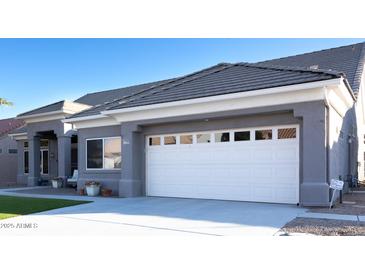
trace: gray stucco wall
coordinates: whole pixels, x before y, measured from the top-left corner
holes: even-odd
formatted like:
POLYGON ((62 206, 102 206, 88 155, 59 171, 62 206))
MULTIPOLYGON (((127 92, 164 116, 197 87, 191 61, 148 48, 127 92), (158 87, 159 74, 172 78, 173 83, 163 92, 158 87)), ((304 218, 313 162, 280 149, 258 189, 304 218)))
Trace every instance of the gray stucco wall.
MULTIPOLYGON (((103 186, 113 189, 114 194, 123 197, 129 197, 145 195, 145 136, 153 134, 161 134, 209 130, 226 129, 292 124, 300 124, 300 204, 307 206, 325 206, 329 204, 330 191, 328 185, 329 180, 334 176, 332 164, 333 159, 344 153, 336 151, 336 146, 330 147, 328 143, 328 110, 323 101, 312 102, 248 109, 235 111, 211 113, 207 114, 131 122, 116 126, 108 126, 78 130, 78 165, 79 173, 78 188, 83 187, 86 181, 95 180, 100 181, 103 186), (94 138, 122 136, 122 170, 86 170, 86 139, 94 138)), ((354 118, 351 109, 344 119, 344 131, 353 124, 354 118)), ((346 161, 341 161, 340 168, 342 173, 347 173, 350 169, 345 167, 346 161)), ((43 125, 36 127, 38 131, 48 127, 43 125)))
POLYGON ((295 123, 300 124, 300 205, 321 206, 328 205, 329 195, 327 161, 328 148, 326 140, 326 108, 323 101, 311 102, 260 108, 254 108, 230 112, 212 113, 208 114, 134 122, 130 123, 122 123, 121 128, 123 157, 119 195, 125 197, 145 195, 145 162, 144 158, 145 136, 152 134, 195 131, 259 126, 280 125, 295 123))
POLYGON ((19 140, 15 142, 17 142, 18 154, 17 174, 17 183, 20 184, 27 184, 28 182, 28 174, 25 174, 24 171, 24 140, 19 140))
MULTIPOLYGON (((255 115, 247 115, 228 118, 220 119, 210 119, 207 121, 203 120, 172 123, 169 123, 157 125, 148 125, 142 127, 143 139, 143 149, 145 146, 146 139, 145 137, 149 135, 174 133, 185 132, 208 131, 213 130, 230 129, 250 127, 259 127, 281 125, 297 124, 301 125, 301 120, 293 116, 293 112, 287 111, 281 113, 273 112, 274 113, 255 115)), ((146 191, 145 186, 145 172, 142 172, 142 192, 145 196, 146 191)), ((141 170, 145 171, 145 155, 143 152, 142 166, 141 170)))
POLYGON ((121 136, 120 130, 120 126, 107 126, 105 127, 94 128, 88 129, 78 129, 78 167, 79 175, 77 187, 79 189, 84 186, 85 182, 93 180, 101 183, 105 187, 109 188, 113 190, 113 195, 118 195, 119 189, 119 183, 121 176, 121 170, 86 170, 86 140, 92 138, 114 137, 121 136))
POLYGON ((17 160, 18 154, 9 154, 8 151, 10 149, 17 149, 17 145, 16 142, 6 135, 1 137, 0 138, 0 187, 1 185, 5 186, 11 184, 9 185, 16 183, 17 177, 17 160))
MULTIPOLYGON (((329 169, 330 179, 337 179, 342 178, 343 180, 347 180, 347 175, 357 175, 358 143, 357 137, 356 116, 354 109, 351 109, 347 111, 344 117, 341 117, 336 111, 332 109, 328 119, 331 126, 330 133, 331 147, 329 151, 329 169)), ((345 185, 345 192, 348 188, 347 182, 345 185)))

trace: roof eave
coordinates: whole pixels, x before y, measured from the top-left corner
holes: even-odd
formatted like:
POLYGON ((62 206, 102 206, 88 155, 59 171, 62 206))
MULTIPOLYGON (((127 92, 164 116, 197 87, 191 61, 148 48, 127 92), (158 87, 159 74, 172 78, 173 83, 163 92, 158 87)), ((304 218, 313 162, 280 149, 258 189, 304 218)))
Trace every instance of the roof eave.
POLYGON ((110 115, 144 110, 161 108, 163 107, 183 104, 187 104, 191 102, 219 100, 220 98, 227 97, 236 97, 247 96, 262 94, 262 95, 266 94, 293 91, 313 88, 317 88, 332 85, 340 85, 343 80, 341 77, 327 80, 311 82, 299 84, 269 88, 265 89, 253 90, 245 92, 240 92, 228 94, 213 96, 204 97, 184 100, 161 103, 149 105, 140 106, 102 111, 101 114, 109 116, 110 115))

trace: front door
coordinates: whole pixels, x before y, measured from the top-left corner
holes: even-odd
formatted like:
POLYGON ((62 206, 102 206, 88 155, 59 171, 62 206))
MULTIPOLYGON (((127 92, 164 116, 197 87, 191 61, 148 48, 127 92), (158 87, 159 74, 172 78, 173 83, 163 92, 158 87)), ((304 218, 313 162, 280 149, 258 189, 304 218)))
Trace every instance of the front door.
POLYGON ((49 140, 47 139, 41 139, 40 142, 40 171, 41 175, 48 175, 49 173, 49 140))
POLYGON ((40 158, 40 173, 43 175, 48 175, 49 173, 49 153, 48 149, 41 149, 40 158))

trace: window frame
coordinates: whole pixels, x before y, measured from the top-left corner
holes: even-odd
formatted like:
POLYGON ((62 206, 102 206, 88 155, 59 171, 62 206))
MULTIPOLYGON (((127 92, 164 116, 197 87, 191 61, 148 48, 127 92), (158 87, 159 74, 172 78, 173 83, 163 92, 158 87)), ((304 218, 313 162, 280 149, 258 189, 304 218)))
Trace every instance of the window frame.
POLYGON ((245 143, 250 144, 254 143, 267 142, 300 142, 300 133, 301 129, 299 124, 290 124, 284 124, 268 126, 256 126, 244 127, 219 129, 215 130, 197 131, 183 131, 179 132, 145 135, 145 145, 146 149, 153 149, 161 147, 189 146, 194 145, 213 145, 217 146, 230 145, 241 145, 245 143), (287 129, 292 127, 295 131, 296 137, 294 138, 280 139, 278 137, 279 129, 287 129), (272 135, 270 139, 262 139, 256 140, 256 131, 260 131, 262 130, 270 130, 272 135), (249 132, 251 138, 248 140, 235 141, 235 132, 249 132), (216 142, 216 133, 230 133, 229 142, 216 142), (175 145, 164 145, 164 136, 177 136, 177 141, 175 145), (210 134, 210 143, 198 143, 197 138, 199 134, 210 134), (191 144, 181 144, 181 135, 192 135, 193 139, 191 144), (160 138, 160 145, 149 145, 149 138, 160 138))
MULTIPOLYGON (((121 168, 105 168, 105 154, 104 156, 105 148, 105 140, 114 139, 120 139, 121 141, 121 146, 122 144, 122 140, 121 136, 114 136, 110 137, 104 137, 90 138, 86 138, 85 141, 85 166, 87 171, 104 171, 102 170, 108 171, 121 170, 121 168), (88 168, 88 141, 92 141, 93 140, 102 140, 102 168, 88 168)), ((120 150, 121 158, 122 156, 122 150, 120 150)))
MULTIPOLYGON (((49 146, 49 140, 47 139, 41 139, 40 142, 40 175, 45 175, 45 176, 49 175, 50 163, 50 157, 49 146), (48 153, 47 154, 47 172, 48 173, 44 172, 44 152, 48 153), (41 145, 41 142, 44 142, 47 141, 47 146, 41 145)), ((29 144, 28 142, 28 146, 29 148, 29 144)))
POLYGON ((284 140, 296 140, 298 137, 298 128, 294 126, 289 126, 287 127, 282 127, 276 128, 276 136, 277 140, 281 141, 284 140), (295 137, 293 138, 279 138, 279 130, 283 130, 284 129, 294 129, 295 131, 295 137))
POLYGON ((10 148, 8 148, 7 153, 10 154, 15 155, 13 154, 18 154, 18 149, 10 148))
POLYGON ((40 174, 43 175, 49 175, 50 159, 49 155, 49 151, 48 147, 46 150, 46 148, 42 148, 40 151, 41 158, 40 161, 40 174), (44 155, 45 151, 47 154, 47 173, 44 172, 44 155))
POLYGON ((25 175, 29 175, 29 142, 27 141, 26 140, 23 144, 23 174, 25 175), (25 160, 25 153, 28 153, 28 172, 25 171, 25 165, 26 167, 25 162, 26 164, 25 160), (24 145, 27 143, 27 146, 24 145))

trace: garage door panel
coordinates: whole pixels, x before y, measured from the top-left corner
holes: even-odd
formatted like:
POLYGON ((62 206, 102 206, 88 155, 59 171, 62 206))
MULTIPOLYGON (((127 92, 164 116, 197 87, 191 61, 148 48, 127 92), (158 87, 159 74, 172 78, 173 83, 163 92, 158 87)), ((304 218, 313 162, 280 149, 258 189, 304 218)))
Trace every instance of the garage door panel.
POLYGON ((155 146, 151 147, 147 146, 147 194, 151 196, 159 196, 216 199, 265 202, 288 203, 297 203, 299 199, 299 143, 298 139, 279 140, 273 136, 273 140, 248 141, 234 142, 231 137, 230 142, 215 143, 213 139, 211 143, 200 144, 155 146))

